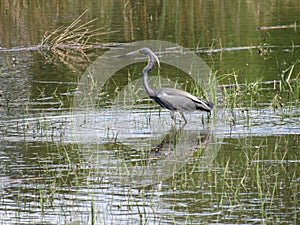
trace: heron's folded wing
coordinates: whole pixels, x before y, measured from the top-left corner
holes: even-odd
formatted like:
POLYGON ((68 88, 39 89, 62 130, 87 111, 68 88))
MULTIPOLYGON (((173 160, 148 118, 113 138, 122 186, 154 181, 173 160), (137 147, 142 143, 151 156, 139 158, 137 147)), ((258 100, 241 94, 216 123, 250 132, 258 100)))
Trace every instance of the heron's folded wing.
POLYGON ((205 100, 199 98, 192 95, 187 92, 181 90, 168 88, 163 88, 161 89, 157 89, 156 92, 156 99, 154 98, 161 106, 171 110, 199 110, 209 111, 213 108, 213 104, 205 100))
POLYGON ((163 107, 164 107, 170 110, 192 110, 196 110, 196 106, 195 102, 191 99, 184 96, 166 93, 164 92, 163 92, 159 94, 155 100, 163 107))

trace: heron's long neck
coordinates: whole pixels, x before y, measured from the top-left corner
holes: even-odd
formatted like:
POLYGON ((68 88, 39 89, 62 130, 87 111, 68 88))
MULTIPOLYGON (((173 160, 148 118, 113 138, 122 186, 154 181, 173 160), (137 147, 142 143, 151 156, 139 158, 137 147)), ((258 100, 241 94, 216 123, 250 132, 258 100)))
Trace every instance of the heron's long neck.
POLYGON ((154 96, 154 92, 152 88, 149 86, 148 79, 148 74, 151 70, 154 65, 154 61, 153 59, 151 60, 150 58, 148 65, 143 69, 142 74, 142 79, 144 87, 147 93, 150 97, 154 96))

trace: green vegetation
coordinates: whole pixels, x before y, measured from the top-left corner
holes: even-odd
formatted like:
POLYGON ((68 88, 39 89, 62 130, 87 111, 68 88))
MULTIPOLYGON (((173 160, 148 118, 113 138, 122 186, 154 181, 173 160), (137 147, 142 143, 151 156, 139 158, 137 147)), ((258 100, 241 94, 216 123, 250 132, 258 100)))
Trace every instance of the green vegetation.
POLYGON ((297 221, 297 210, 292 212, 285 208, 284 205, 293 205, 295 210, 298 205, 296 198, 299 188, 296 178, 299 171, 296 164, 288 163, 298 159, 297 147, 300 141, 299 136, 295 135, 285 135, 281 137, 266 137, 259 140, 255 137, 240 138, 235 140, 231 139, 225 139, 228 144, 223 145, 222 150, 217 157, 214 164, 210 166, 209 170, 205 170, 199 158, 193 158, 191 162, 180 172, 173 178, 166 181, 175 191, 167 196, 170 202, 175 201, 181 190, 186 192, 183 202, 182 200, 179 205, 175 203, 171 208, 194 216, 186 216, 187 221, 183 224, 188 224, 191 222, 201 221, 203 220, 192 213, 204 203, 211 206, 206 213, 206 220, 218 223, 233 223, 237 220, 252 223, 260 221, 259 223, 275 224, 283 220, 283 214, 288 213, 294 223, 297 221), (247 218, 247 210, 254 212, 253 216, 247 218), (192 172, 186 176, 188 170, 192 172), (285 146, 281 146, 284 141, 285 146), (279 198, 283 202, 278 202, 279 198), (290 196, 285 198, 282 196, 290 196))
POLYGON ((237 79, 238 75, 234 72, 220 76, 218 78, 219 82, 223 84, 223 80, 229 81, 232 84, 226 85, 221 85, 224 101, 224 105, 228 108, 237 108, 248 109, 255 108, 257 109, 261 107, 261 105, 269 104, 273 109, 281 109, 283 106, 288 107, 292 104, 294 108, 299 106, 299 92, 300 74, 294 74, 294 67, 298 62, 291 66, 281 72, 280 77, 282 78, 279 80, 267 81, 263 81, 249 82, 246 80, 244 84, 239 83, 237 79))

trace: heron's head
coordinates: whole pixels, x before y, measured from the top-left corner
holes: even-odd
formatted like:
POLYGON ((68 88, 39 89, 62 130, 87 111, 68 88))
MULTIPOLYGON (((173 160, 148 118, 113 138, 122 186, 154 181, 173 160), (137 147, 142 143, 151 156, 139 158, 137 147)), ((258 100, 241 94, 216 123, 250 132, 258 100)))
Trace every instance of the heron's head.
POLYGON ((143 48, 142 48, 138 50, 140 54, 149 55, 155 55, 152 51, 152 50, 146 47, 145 47, 143 48))
POLYGON ((160 62, 158 58, 155 54, 156 53, 153 53, 151 49, 145 47, 140 49, 126 54, 127 56, 132 55, 142 54, 148 56, 149 60, 153 61, 153 60, 157 62, 157 63, 160 68, 160 62))

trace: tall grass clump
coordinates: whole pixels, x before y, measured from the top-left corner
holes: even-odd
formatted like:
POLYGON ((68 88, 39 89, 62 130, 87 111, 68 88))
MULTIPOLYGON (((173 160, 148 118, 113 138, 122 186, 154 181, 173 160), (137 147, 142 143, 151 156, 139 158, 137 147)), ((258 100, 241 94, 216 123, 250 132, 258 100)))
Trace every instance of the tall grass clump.
POLYGON ((46 31, 42 40, 39 45, 40 53, 49 61, 56 61, 57 59, 62 63, 68 66, 71 70, 76 71, 81 70, 77 67, 80 65, 90 61, 90 59, 93 55, 91 50, 104 45, 97 42, 97 38, 98 38, 114 31, 104 31, 105 28, 96 28, 96 19, 92 19, 84 23, 84 17, 87 12, 86 10, 70 24, 66 26, 62 26, 53 31, 46 31))
POLYGON ((48 47, 49 50, 56 52, 57 49, 63 49, 70 48, 75 49, 81 51, 88 49, 93 48, 93 38, 109 33, 107 32, 102 32, 103 28, 95 28, 95 21, 98 19, 93 19, 86 22, 82 24, 83 18, 87 11, 85 11, 78 17, 68 26, 62 26, 51 32, 48 31, 45 33, 40 45, 48 47))

